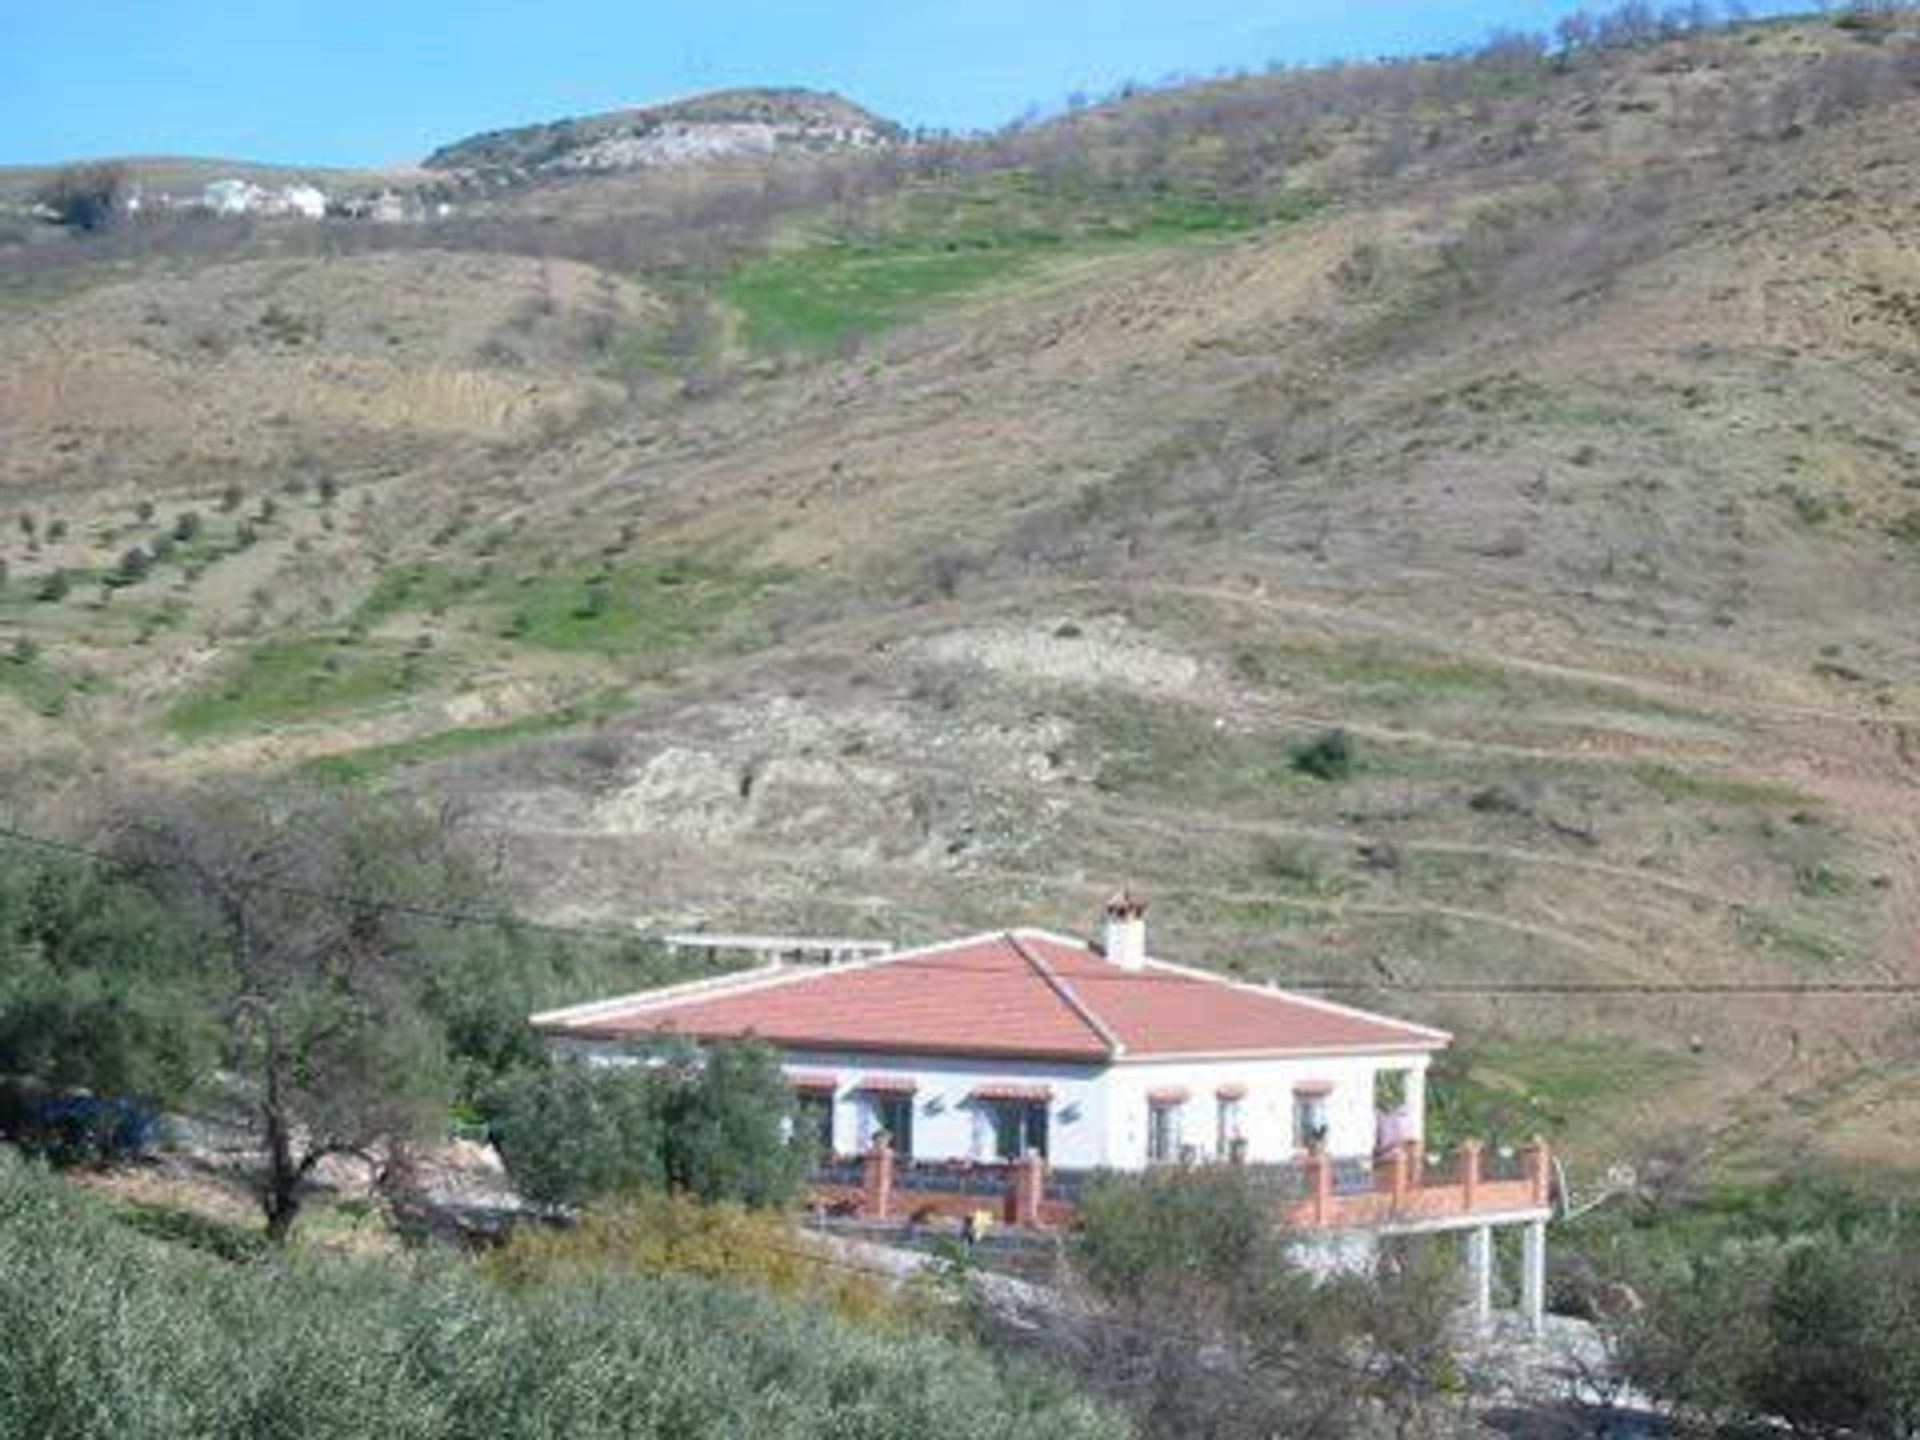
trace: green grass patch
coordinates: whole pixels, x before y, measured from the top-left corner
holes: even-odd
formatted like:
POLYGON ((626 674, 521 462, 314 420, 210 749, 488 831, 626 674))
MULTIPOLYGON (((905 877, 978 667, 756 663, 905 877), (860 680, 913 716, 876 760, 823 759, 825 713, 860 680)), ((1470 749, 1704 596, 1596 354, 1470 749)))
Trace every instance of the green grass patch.
POLYGON ((347 645, 330 638, 313 637, 265 642, 237 659, 214 684, 180 701, 166 715, 165 724, 175 735, 188 738, 279 723, 314 719, 406 696, 418 690, 428 677, 429 662, 396 646, 362 640, 347 645))
POLYGON ((1222 923, 1263 931, 1310 929, 1336 923, 1341 917, 1336 897, 1318 898, 1296 898, 1277 896, 1254 897, 1228 896, 1212 901, 1214 917, 1222 923))
POLYGON ((770 256, 747 267, 723 287, 723 297, 743 315, 743 335, 749 344, 760 349, 824 350, 851 337, 874 334, 921 315, 935 303, 1013 274, 1041 250, 1037 242, 1009 243, 978 249, 930 248, 910 243, 869 245, 832 241, 770 256))
POLYGON ((427 612, 454 604, 462 597, 485 588, 487 576, 479 571, 464 571, 451 565, 422 563, 395 567, 382 573, 374 588, 355 610, 353 619, 357 626, 368 627, 397 614, 427 612))
POLYGON ((505 634, 516 643, 562 652, 597 652, 613 655, 669 655, 703 647, 739 622, 740 615, 769 590, 791 579, 788 572, 776 569, 740 569, 712 559, 677 558, 610 569, 541 574, 520 586, 506 621, 505 634))
POLYGON ((259 1225, 217 1218, 190 1209, 148 1202, 129 1201, 116 1203, 108 1212, 124 1226, 144 1236, 234 1262, 265 1260, 270 1247, 259 1225))
POLYGON ((1320 202, 1305 192, 1283 192, 1263 210, 1201 194, 1047 187, 1020 173, 914 190, 862 228, 811 239, 751 262, 721 284, 719 293, 742 317, 742 337, 757 349, 819 350, 918 318, 942 302, 1020 273, 1052 256, 1234 233, 1269 220, 1297 220, 1314 212, 1320 202))
POLYGON ((64 714, 71 697, 91 690, 95 682, 91 675, 51 664, 44 659, 32 643, 23 639, 0 651, 0 687, 43 716, 56 717, 64 714))
POLYGON ((1829 936, 1805 925, 1743 907, 1735 911, 1735 925, 1745 942, 1772 957, 1784 960, 1798 973, 1825 973, 1845 963, 1849 955, 1847 947, 1829 936))
POLYGON ((545 650, 662 657, 707 647, 723 636, 739 633, 744 618, 767 592, 792 580, 791 572, 775 567, 741 567, 717 556, 680 556, 615 565, 611 562, 558 568, 527 567, 516 571, 504 562, 469 570, 441 564, 418 564, 387 572, 355 612, 350 627, 358 633, 398 615, 468 609, 479 612, 504 640, 545 650))
POLYGON ((1582 1041, 1557 1036, 1543 1041, 1491 1040, 1453 1047, 1436 1058, 1428 1079, 1428 1146, 1448 1148, 1466 1138, 1480 1138, 1494 1144, 1517 1145, 1537 1133, 1551 1138, 1580 1133, 1592 1120, 1630 1095, 1668 1085, 1692 1066, 1691 1058, 1614 1041, 1582 1041))
POLYGON ((1632 767, 1631 772, 1636 780, 1663 800, 1671 803, 1705 801, 1745 807, 1802 806, 1805 798, 1789 787, 1774 783, 1687 772, 1663 764, 1641 764, 1632 767))
POLYGON ((396 742, 308 760, 299 767, 300 773, 336 783, 351 784, 368 782, 407 766, 562 731, 581 725, 616 708, 625 692, 610 689, 555 711, 531 715, 497 725, 449 729, 396 742))

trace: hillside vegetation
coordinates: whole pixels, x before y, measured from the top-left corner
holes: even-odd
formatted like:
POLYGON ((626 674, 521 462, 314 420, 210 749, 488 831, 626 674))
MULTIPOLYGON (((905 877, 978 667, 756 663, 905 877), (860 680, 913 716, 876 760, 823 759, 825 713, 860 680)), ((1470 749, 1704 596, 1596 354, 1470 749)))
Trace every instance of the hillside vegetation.
POLYGON ((751 1289, 671 1274, 532 1272, 514 1287, 494 1282, 457 1256, 425 1256, 412 1266, 388 1258, 237 1265, 127 1233, 68 1187, 0 1155, 0 1321, 10 1339, 0 1356, 0 1436, 12 1437, 286 1436, 504 1437, 550 1435, 559 1416, 570 1436, 911 1436, 937 1432, 965 1438, 1126 1434, 1124 1423, 1047 1378, 1011 1373, 968 1344, 838 1319, 820 1299, 780 1302, 751 1289))
POLYGON ((1913 1007, 1884 999, 1434 995, 1395 987, 1483 982, 1846 982, 1920 976, 1920 256, 1920 49, 1907 18, 1849 15, 1582 41, 1561 54, 1505 43, 1474 57, 1266 74, 1115 97, 1004 135, 512 185, 432 226, 164 229, 0 250, 1 728, 44 775, 300 768, 451 797, 472 840, 505 853, 523 904, 547 918, 922 936, 1019 920, 1082 930, 1102 889, 1127 876, 1153 896, 1156 949, 1253 976, 1377 986, 1348 994, 1471 1036, 1461 1103, 1568 1136, 1582 1161, 1674 1142, 1771 1174, 1806 1154, 1871 1170, 1920 1164, 1913 1007))

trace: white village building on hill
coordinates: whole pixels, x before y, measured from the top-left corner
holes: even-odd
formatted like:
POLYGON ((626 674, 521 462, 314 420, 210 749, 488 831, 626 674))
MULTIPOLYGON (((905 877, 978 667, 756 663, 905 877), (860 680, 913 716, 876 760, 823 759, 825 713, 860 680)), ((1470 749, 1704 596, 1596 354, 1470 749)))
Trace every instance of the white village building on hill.
POLYGON ((202 192, 201 205, 216 214, 233 216, 250 215, 318 220, 326 217, 328 201, 325 192, 311 185, 301 183, 269 188, 238 178, 225 178, 207 183, 202 192))

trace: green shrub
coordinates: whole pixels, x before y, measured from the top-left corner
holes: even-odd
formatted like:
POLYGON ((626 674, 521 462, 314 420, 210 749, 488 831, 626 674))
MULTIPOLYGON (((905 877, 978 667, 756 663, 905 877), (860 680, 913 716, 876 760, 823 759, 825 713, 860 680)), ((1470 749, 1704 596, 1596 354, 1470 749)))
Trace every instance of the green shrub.
POLYGON ((1458 1303, 1457 1251, 1415 1239, 1379 1240, 1372 1262, 1316 1280, 1274 1218, 1282 1194, 1261 1174, 1237 1167, 1202 1167, 1105 1178, 1090 1189, 1071 1257, 1074 1270, 1106 1308, 1113 1327, 1096 1329, 1090 1349, 1070 1348, 1058 1358, 1096 1383, 1121 1383, 1149 1437, 1378 1434, 1425 1435, 1465 1433, 1447 1426, 1458 1373, 1450 1348, 1448 1317, 1458 1303))
POLYGON ((1911 1228, 1883 1223, 1862 1233, 1804 1230, 1787 1242, 1745 1241, 1685 1256, 1657 1276, 1636 1278, 1648 1308, 1618 1323, 1626 1372, 1637 1385, 1686 1414, 1726 1428, 1784 1429, 1796 1435, 1920 1436, 1920 1315, 1912 1300, 1920 1290, 1920 1239, 1911 1228))
POLYGON ((49 1177, 0 1161, 0 1440, 255 1440, 360 1440, 500 1440, 619 1437, 906 1440, 935 1434, 945 1440, 1089 1440, 1126 1434, 1123 1424, 1057 1383, 997 1366, 979 1350, 943 1339, 895 1337, 845 1322, 817 1304, 795 1304, 696 1278, 565 1268, 536 1283, 501 1287, 467 1261, 434 1255, 415 1265, 311 1255, 240 1266, 130 1232, 49 1177))
POLYGON ((733 1201, 756 1207, 780 1207, 795 1198, 804 1171, 805 1151, 787 1139, 792 1097, 773 1054, 761 1045, 729 1044, 708 1047, 703 1056, 689 1050, 670 1051, 648 1064, 598 1066, 570 1061, 510 1076, 487 1094, 483 1109, 517 1188, 530 1198, 546 1203, 581 1204, 664 1189, 709 1202, 733 1201))
POLYGON ((1136 1176, 1112 1175, 1097 1182, 1089 1189, 1074 1250, 1076 1265, 1099 1294, 1117 1303, 1141 1303, 1174 1289, 1193 1288, 1247 1294, 1265 1278, 1292 1280, 1284 1239, 1274 1223, 1272 1199, 1239 1167, 1211 1167, 1198 1170, 1160 1169, 1136 1176))
POLYGON ((1345 731, 1336 729, 1323 733, 1294 752, 1290 764, 1295 771, 1319 780, 1331 782, 1343 781, 1350 777, 1355 767, 1354 749, 1345 731))
POLYGON ((214 1039, 211 1003, 197 973, 204 940, 189 921, 139 890, 81 862, 16 853, 0 857, 0 1076, 30 1076, 55 1089, 85 1087, 102 1096, 140 1096, 170 1102, 184 1096, 213 1063, 214 1039))
POLYGON ((518 1192, 533 1202, 577 1205, 610 1196, 662 1190, 666 1180, 656 1088, 647 1072, 637 1067, 598 1067, 570 1061, 508 1077, 485 1098, 484 1114, 518 1192))
POLYGON ((145 578, 152 566, 152 557, 144 548, 137 546, 130 548, 122 555, 114 572, 106 582, 115 586, 128 586, 136 584, 145 578))

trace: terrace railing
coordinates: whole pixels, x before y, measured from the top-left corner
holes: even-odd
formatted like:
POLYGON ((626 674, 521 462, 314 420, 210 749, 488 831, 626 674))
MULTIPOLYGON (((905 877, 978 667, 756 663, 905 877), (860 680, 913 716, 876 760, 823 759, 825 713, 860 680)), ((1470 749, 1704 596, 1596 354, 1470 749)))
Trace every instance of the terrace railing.
MULTIPOLYGON (((1545 1143, 1537 1139, 1521 1149, 1486 1153, 1479 1141, 1464 1141, 1447 1164, 1432 1164, 1417 1140, 1371 1158, 1308 1155, 1287 1163, 1244 1165, 1243 1171, 1268 1194, 1278 1221, 1298 1229, 1345 1229, 1405 1226, 1545 1210, 1550 1202, 1550 1157, 1545 1143)), ((817 1203, 873 1219, 994 1213, 1007 1223, 1025 1227, 1071 1225, 1101 1170, 1049 1169, 1037 1155, 1010 1162, 940 1162, 899 1158, 883 1143, 862 1156, 824 1160, 813 1169, 812 1184, 817 1203)))

